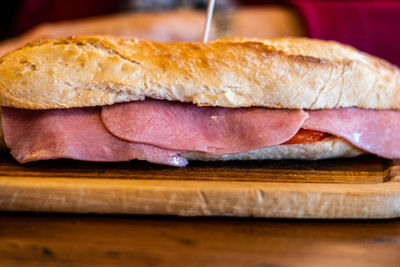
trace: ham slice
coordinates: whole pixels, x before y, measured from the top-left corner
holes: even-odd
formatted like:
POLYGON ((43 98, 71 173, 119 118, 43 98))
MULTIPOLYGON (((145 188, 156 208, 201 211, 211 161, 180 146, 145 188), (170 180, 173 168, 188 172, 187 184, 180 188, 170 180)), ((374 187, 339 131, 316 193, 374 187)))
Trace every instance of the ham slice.
POLYGON ((6 145, 11 149, 11 154, 21 163, 39 160, 62 158, 91 161, 128 161, 134 159, 146 160, 155 163, 177 166, 186 166, 187 160, 179 156, 180 151, 199 151, 215 155, 245 152, 263 147, 283 144, 297 134, 300 128, 315 131, 322 138, 327 133, 344 138, 361 149, 386 158, 400 158, 400 112, 387 110, 365 110, 354 108, 310 111, 255 108, 234 109, 213 107, 199 107, 189 104, 152 100, 141 101, 96 108, 65 109, 37 111, 8 108, 2 108, 2 123, 6 145))
POLYGON ((391 110, 369 110, 353 108, 343 108, 341 109, 308 111, 309 117, 305 122, 302 128, 326 132, 343 138, 347 140, 355 146, 374 154, 387 158, 395 159, 400 157, 400 112, 391 110))
POLYGON ((178 152, 142 144, 137 144, 123 141, 110 134, 104 127, 100 119, 100 108, 87 108, 77 109, 36 111, 6 108, 2 107, 2 122, 4 131, 5 141, 15 159, 21 163, 25 163, 31 161, 47 159, 66 158, 89 161, 126 161, 134 159, 146 160, 155 163, 165 164, 175 166, 185 166, 187 163, 186 159, 179 157, 178 152))
POLYGON ((296 134, 307 117, 307 113, 300 110, 287 110, 256 108, 248 108, 234 109, 214 107, 198 107, 192 104, 153 100, 117 104, 102 107, 102 120, 107 129, 117 137, 128 141, 147 144, 179 151, 199 151, 217 155, 245 152, 254 149, 281 144, 288 140, 296 134))

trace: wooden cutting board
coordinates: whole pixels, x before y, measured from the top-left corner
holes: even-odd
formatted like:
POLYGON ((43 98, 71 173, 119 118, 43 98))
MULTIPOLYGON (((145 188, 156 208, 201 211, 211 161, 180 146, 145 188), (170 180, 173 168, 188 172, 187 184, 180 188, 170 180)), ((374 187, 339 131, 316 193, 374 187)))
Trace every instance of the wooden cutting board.
POLYGON ((136 161, 121 163, 95 163, 66 160, 45 161, 21 165, 17 163, 7 154, 0 154, 0 210, 19 211, 136 214, 164 214, 190 216, 201 216, 205 215, 301 218, 387 218, 400 217, 400 161, 385 160, 374 156, 364 156, 352 159, 313 161, 274 161, 192 162, 185 168, 175 168, 136 161))

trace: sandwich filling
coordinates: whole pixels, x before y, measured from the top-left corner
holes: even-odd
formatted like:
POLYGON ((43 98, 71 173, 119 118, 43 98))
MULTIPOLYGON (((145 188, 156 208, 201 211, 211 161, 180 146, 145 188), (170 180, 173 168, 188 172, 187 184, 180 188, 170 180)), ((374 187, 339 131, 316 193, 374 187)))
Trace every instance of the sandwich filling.
POLYGON ((240 108, 198 107, 192 104, 153 100, 146 100, 101 107, 45 110, 27 110, 2 107, 2 123, 5 141, 15 159, 22 163, 38 160, 64 158, 91 161, 126 161, 134 159, 146 160, 150 162, 175 166, 186 166, 187 160, 179 154, 183 152, 200 152, 212 155, 220 155, 240 153, 265 147, 317 142, 331 135, 343 138, 362 150, 387 158, 400 158, 400 135, 397 134, 400 129, 400 112, 389 110, 369 110, 353 108, 308 111, 259 108, 240 108))

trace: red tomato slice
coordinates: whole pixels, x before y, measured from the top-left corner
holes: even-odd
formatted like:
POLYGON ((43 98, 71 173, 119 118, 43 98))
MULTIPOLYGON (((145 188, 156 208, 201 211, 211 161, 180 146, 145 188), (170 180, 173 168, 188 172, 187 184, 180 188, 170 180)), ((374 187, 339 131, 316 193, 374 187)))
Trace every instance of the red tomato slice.
POLYGON ((311 130, 304 129, 300 129, 292 138, 284 143, 282 143, 286 145, 289 144, 307 144, 315 142, 320 141, 329 136, 330 136, 330 134, 323 132, 311 130))

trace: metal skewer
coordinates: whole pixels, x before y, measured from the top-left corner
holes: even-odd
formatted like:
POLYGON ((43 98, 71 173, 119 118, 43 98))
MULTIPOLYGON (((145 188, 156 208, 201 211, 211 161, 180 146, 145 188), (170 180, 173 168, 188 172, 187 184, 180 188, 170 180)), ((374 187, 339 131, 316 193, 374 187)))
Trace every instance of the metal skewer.
POLYGON ((207 16, 206 21, 203 32, 203 41, 205 44, 208 40, 210 29, 212 18, 214 8, 215 4, 215 0, 209 0, 208 5, 207 12, 207 16))

